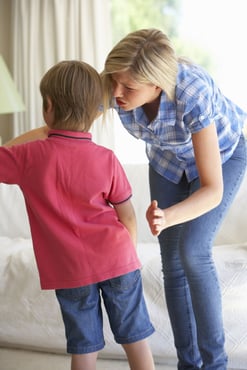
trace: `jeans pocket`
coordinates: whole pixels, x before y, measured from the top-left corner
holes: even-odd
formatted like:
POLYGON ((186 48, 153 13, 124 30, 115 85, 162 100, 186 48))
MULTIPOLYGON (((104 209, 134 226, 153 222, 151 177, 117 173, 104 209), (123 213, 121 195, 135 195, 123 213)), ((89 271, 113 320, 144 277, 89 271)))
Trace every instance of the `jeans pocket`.
POLYGON ((66 289, 57 289, 56 291, 56 295, 59 299, 59 297, 64 298, 71 301, 79 301, 84 298, 88 296, 90 293, 90 286, 83 286, 85 287, 81 287, 66 289))
POLYGON ((111 287, 115 289, 123 290, 127 290, 133 287, 139 280, 141 276, 140 270, 139 269, 129 273, 109 280, 111 287))

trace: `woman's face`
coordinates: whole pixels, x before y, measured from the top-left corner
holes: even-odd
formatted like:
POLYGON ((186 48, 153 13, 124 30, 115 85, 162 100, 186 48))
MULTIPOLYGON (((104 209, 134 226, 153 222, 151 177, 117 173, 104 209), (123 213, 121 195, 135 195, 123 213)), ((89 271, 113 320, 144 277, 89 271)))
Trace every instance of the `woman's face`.
POLYGON ((113 96, 116 100, 116 103, 124 110, 128 111, 152 102, 159 97, 161 90, 162 89, 152 84, 142 84, 137 82, 133 80, 128 72, 121 72, 112 74, 113 86, 113 96))

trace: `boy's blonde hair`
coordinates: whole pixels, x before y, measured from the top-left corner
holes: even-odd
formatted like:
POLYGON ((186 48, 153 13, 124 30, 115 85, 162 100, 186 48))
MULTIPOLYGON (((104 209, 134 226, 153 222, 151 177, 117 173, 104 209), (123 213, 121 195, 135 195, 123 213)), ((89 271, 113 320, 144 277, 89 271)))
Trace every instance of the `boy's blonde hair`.
POLYGON ((124 72, 128 71, 133 79, 138 83, 153 84, 160 87, 166 94, 169 100, 173 100, 175 95, 175 90, 178 65, 178 60, 168 37, 162 31, 155 29, 143 29, 130 33, 119 42, 115 46, 108 55, 105 62, 104 70, 101 74, 104 91, 104 105, 106 109, 110 105, 112 98, 112 80, 111 75, 118 72, 124 72))
POLYGON ((55 65, 45 73, 40 83, 40 90, 43 100, 43 108, 45 112, 47 109, 47 97, 51 100, 54 110, 54 121, 51 128, 62 129, 76 131, 83 131, 88 132, 99 111, 99 108, 102 103, 102 83, 99 75, 97 71, 87 63, 79 61, 63 61, 55 65))

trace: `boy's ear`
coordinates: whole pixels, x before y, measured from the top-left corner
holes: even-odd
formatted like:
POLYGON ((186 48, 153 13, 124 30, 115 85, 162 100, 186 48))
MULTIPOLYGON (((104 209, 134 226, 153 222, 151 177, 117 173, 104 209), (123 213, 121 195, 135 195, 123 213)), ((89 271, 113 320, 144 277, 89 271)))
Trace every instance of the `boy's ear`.
POLYGON ((48 95, 46 99, 47 101, 47 111, 48 113, 52 111, 53 109, 53 105, 52 101, 48 95))
POLYGON ((43 106, 44 112, 49 113, 53 110, 53 105, 52 101, 49 96, 46 96, 43 102, 43 106))

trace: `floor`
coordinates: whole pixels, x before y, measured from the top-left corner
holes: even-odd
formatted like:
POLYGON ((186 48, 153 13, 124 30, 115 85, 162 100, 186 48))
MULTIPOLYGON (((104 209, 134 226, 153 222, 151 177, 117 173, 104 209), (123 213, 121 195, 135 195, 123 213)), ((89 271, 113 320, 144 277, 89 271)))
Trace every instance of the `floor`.
MULTIPOLYGON (((21 350, 0 348, 0 370, 70 370, 70 357, 65 355, 52 354, 46 353, 34 352, 21 350)), ((97 366, 97 370, 130 370, 126 361, 107 360, 99 359, 97 366)), ((164 365, 157 365, 155 370, 175 370, 175 367, 172 367, 164 365)))
MULTIPOLYGON (((0 347, 0 370, 70 370, 70 357, 67 355, 63 355, 40 352, 28 351, 17 349, 9 349, 0 347)), ((97 365, 97 370, 129 370, 128 364, 126 361, 116 360, 107 360, 99 359, 97 365)), ((156 364, 156 370, 176 370, 176 366, 167 365, 163 364, 156 364)), ((240 370, 238 369, 230 368, 227 370, 240 370)))

